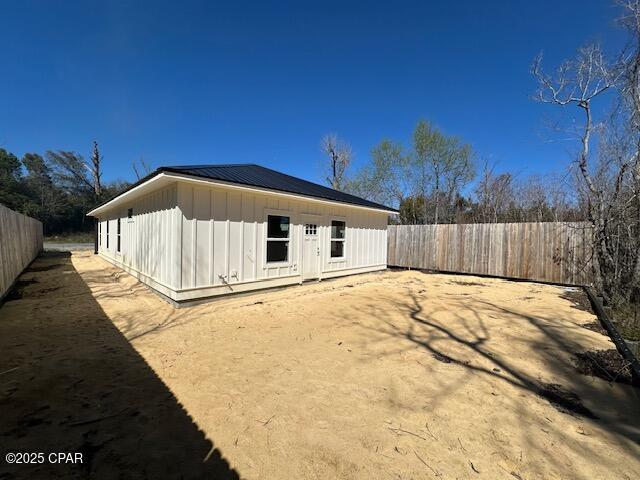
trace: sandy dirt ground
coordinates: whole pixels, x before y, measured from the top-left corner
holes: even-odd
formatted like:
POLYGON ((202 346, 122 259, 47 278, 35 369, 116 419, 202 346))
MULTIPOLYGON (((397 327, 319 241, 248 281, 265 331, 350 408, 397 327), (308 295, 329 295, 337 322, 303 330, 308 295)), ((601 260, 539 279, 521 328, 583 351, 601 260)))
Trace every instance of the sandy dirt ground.
POLYGON ((0 310, 0 478, 62 478, 433 479, 640 479, 640 402, 637 389, 577 373, 572 355, 588 350, 613 348, 609 338, 583 327, 596 319, 563 297, 564 288, 466 276, 432 275, 411 271, 370 274, 221 300, 191 308, 174 309, 127 274, 85 251, 71 255, 51 254, 36 261, 22 276, 16 293, 0 310), (83 464, 10 465, 3 463, 5 452, 83 452, 83 464))

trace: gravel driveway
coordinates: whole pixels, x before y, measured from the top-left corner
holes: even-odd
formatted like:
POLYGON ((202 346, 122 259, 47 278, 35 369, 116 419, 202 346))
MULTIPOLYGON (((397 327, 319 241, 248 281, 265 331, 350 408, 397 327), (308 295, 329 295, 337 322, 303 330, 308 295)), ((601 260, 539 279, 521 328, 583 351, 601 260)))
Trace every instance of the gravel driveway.
POLYGON ((94 248, 94 243, 57 243, 45 242, 43 246, 45 251, 70 251, 93 250, 94 248))

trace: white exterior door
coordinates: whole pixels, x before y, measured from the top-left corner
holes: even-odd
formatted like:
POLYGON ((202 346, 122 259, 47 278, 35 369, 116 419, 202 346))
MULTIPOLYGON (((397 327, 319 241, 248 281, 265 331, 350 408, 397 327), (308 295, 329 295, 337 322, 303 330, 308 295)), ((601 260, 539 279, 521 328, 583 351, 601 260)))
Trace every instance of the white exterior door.
POLYGON ((303 270, 302 274, 303 280, 318 278, 319 274, 320 254, 318 238, 318 227, 317 223, 305 223, 303 229, 303 270))

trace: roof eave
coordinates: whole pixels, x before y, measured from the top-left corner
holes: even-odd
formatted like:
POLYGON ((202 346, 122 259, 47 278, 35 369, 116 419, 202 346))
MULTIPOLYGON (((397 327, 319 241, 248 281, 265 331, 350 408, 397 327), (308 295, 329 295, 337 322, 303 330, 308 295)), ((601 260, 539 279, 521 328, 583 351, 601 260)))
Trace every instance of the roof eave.
POLYGON ((124 199, 129 198, 135 194, 141 193, 141 191, 149 189, 149 185, 156 182, 164 176, 162 169, 158 169, 135 183, 124 191, 88 212, 85 216, 94 216, 116 206, 124 201, 124 199))

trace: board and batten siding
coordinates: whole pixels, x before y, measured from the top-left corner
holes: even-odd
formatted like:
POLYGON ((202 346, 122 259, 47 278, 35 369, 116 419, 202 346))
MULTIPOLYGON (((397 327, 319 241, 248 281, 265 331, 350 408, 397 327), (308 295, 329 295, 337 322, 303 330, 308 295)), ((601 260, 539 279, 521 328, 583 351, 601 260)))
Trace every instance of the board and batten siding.
POLYGON ((0 204, 0 300, 6 295, 16 279, 38 254, 43 249, 43 227, 41 222, 37 220, 14 211, 0 204))
POLYGON ((387 249, 387 213, 324 203, 275 194, 246 191, 230 188, 178 182, 109 212, 100 218, 99 252, 106 258, 170 298, 180 301, 301 282, 301 264, 304 223, 318 224, 318 243, 321 253, 319 279, 385 269, 387 249), (266 264, 266 222, 268 214, 290 216, 289 261, 282 264, 266 264), (344 259, 330 259, 330 227, 332 219, 346 222, 344 259), (117 252, 117 218, 121 221, 121 251, 117 252), (109 248, 106 247, 106 225, 109 221, 109 248), (127 219, 127 208, 133 208, 133 219, 127 219))
POLYGON ((156 289, 167 295, 179 286, 179 279, 176 273, 180 261, 180 240, 179 236, 180 214, 177 204, 177 188, 174 184, 137 199, 120 208, 115 208, 99 218, 98 250, 101 255, 156 289), (120 219, 121 231, 120 237, 121 241, 120 251, 117 250, 117 220, 120 219), (128 208, 132 209, 132 218, 128 218, 128 208), (109 239, 107 248, 107 230, 109 239))
POLYGON ((314 223, 318 225, 318 239, 321 255, 320 279, 365 269, 386 269, 387 214, 348 207, 328 205, 314 202, 223 188, 178 184, 178 202, 181 212, 182 261, 180 289, 199 289, 211 287, 221 287, 221 293, 228 292, 236 284, 274 279, 290 278, 292 283, 300 281, 303 232, 304 223, 314 223), (266 262, 266 221, 269 214, 290 216, 290 228, 289 261, 284 264, 271 265, 266 262), (343 220, 346 224, 344 260, 330 259, 330 226, 332 220, 343 220))

